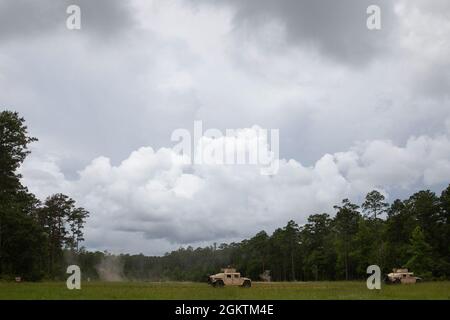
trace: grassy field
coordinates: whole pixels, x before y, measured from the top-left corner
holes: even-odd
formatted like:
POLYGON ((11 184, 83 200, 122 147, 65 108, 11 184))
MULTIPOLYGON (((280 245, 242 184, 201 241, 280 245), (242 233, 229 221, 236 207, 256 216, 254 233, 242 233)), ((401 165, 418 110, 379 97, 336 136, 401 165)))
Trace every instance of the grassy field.
POLYGON ((249 289, 237 287, 213 288, 204 283, 178 282, 164 282, 160 283, 140 282, 83 282, 81 290, 68 290, 63 282, 20 283, 0 282, 0 299, 183 299, 302 299, 450 299, 450 281, 436 282, 428 282, 412 285, 383 285, 381 290, 368 290, 364 282, 348 282, 340 281, 335 282, 255 283, 249 289))

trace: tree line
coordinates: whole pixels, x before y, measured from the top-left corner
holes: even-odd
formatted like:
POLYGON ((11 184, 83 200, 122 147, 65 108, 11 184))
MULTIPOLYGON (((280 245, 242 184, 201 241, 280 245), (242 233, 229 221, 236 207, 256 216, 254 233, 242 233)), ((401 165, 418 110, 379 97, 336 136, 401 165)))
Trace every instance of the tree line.
POLYGON ((164 280, 187 281, 204 281, 209 274, 218 273, 221 267, 234 266, 243 274, 257 281, 267 269, 273 281, 301 281, 346 280, 362 279, 367 277, 366 270, 368 266, 374 264, 379 265, 384 273, 391 272, 392 268, 406 267, 426 280, 450 278, 450 184, 439 196, 428 190, 418 191, 405 200, 396 200, 389 205, 382 194, 375 190, 368 193, 363 203, 359 206, 344 198, 341 204, 334 207, 336 212, 333 218, 327 213, 310 215, 304 225, 300 226, 292 219, 284 227, 276 229, 270 236, 263 230, 251 238, 237 243, 223 244, 197 248, 189 247, 176 250, 159 257, 152 256, 122 254, 115 256, 108 253, 83 251, 78 256, 81 267, 85 272, 85 276, 94 279, 101 277, 95 266, 105 259, 115 261, 115 272, 120 272, 120 279, 157 281, 164 280))
POLYGON ((17 169, 29 153, 28 144, 37 140, 29 136, 23 119, 16 112, 4 111, 0 113, 0 277, 7 278, 21 276, 29 280, 64 278, 67 264, 79 264, 84 279, 121 280, 119 279, 158 281, 164 280, 187 281, 204 281, 208 274, 216 273, 223 267, 234 266, 243 274, 257 281, 269 269, 272 281, 347 280, 365 278, 367 265, 378 264, 385 273, 396 267, 406 267, 426 279, 450 279, 450 185, 438 195, 428 190, 418 191, 405 200, 396 199, 390 205, 377 189, 369 192, 360 206, 346 199, 334 207, 334 214, 324 213, 310 215, 306 223, 300 226, 292 220, 269 235, 265 230, 240 242, 217 244, 201 248, 181 248, 161 256, 152 256, 123 254, 115 255, 105 252, 91 252, 80 246, 83 239, 83 228, 89 212, 83 208, 77 207, 74 200, 63 194, 51 195, 42 203, 21 184, 17 169))
POLYGON ((17 171, 29 152, 28 145, 38 139, 28 136, 27 127, 23 118, 19 116, 17 112, 3 111, 0 114, 0 278, 8 279, 18 276, 28 280, 50 279, 61 278, 65 271, 65 255, 69 252, 75 254, 80 251, 80 244, 83 240, 83 226, 90 213, 82 207, 76 207, 74 200, 63 194, 50 195, 45 201, 41 202, 20 182, 21 176, 17 171))

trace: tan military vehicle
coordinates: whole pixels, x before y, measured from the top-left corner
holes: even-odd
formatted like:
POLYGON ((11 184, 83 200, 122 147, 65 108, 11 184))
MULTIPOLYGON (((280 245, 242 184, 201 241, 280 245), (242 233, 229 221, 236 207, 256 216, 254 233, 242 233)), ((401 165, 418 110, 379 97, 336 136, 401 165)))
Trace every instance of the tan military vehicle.
POLYGON ((251 287, 251 279, 245 277, 241 277, 241 274, 233 268, 223 268, 221 273, 214 274, 208 277, 208 283, 214 287, 233 286, 239 286, 248 288, 251 287))
POLYGON ((394 268, 392 273, 387 274, 385 281, 386 283, 397 284, 412 284, 418 282, 420 282, 422 279, 418 277, 415 277, 413 272, 409 272, 408 269, 402 268, 404 269, 396 269, 394 268))

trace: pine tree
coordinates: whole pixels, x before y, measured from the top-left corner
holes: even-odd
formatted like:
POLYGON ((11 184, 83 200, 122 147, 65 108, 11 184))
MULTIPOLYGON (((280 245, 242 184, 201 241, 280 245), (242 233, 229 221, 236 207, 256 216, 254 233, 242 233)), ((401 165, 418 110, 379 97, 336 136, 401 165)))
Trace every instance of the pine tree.
POLYGON ((420 226, 417 226, 414 230, 411 237, 410 244, 408 252, 411 256, 411 257, 406 264, 406 266, 418 275, 427 277, 431 276, 431 273, 433 269, 432 251, 432 247, 426 242, 424 234, 420 226))

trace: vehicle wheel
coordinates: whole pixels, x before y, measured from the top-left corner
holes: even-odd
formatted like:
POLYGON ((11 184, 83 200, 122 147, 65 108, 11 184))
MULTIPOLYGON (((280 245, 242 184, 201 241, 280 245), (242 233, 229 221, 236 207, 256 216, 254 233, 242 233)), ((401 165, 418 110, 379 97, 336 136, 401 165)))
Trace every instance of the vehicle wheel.
POLYGON ((245 280, 242 286, 242 287, 246 288, 250 288, 251 286, 251 282, 249 280, 245 280))
POLYGON ((219 280, 214 283, 214 287, 220 288, 224 286, 224 282, 221 280, 219 280))

